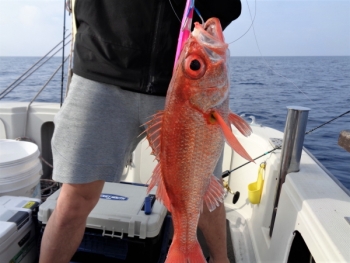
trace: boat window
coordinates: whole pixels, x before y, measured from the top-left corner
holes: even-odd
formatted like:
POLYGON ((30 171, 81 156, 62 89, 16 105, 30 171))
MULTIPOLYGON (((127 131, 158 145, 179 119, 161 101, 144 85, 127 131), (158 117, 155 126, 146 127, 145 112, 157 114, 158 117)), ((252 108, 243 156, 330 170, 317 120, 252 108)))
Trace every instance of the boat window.
POLYGON ((303 238, 299 232, 295 231, 294 233, 295 237, 294 237, 290 252, 287 263, 316 263, 305 242, 303 238))
MULTIPOLYGON (((52 166, 53 162, 51 144, 51 139, 53 134, 54 128, 54 123, 52 122, 46 122, 42 125, 41 130, 41 152, 42 158, 52 166)), ((43 162, 43 174, 42 179, 52 179, 52 168, 43 162)))

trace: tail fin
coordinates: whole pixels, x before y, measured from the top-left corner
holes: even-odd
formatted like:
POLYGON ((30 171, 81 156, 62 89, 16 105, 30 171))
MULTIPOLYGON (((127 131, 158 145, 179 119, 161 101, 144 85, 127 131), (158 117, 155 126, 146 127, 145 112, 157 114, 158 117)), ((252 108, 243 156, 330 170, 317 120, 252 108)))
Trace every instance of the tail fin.
POLYGON ((176 242, 176 240, 173 240, 173 242, 170 247, 165 263, 205 263, 207 262, 204 256, 201 248, 198 242, 195 243, 187 253, 184 253, 180 247, 180 242, 176 242))

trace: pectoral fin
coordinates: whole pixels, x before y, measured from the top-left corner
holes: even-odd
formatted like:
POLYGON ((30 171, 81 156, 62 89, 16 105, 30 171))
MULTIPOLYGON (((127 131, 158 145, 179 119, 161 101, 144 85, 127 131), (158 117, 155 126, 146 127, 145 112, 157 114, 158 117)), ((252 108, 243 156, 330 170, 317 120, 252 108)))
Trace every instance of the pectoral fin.
POLYGON ((229 122, 237 128, 243 135, 247 137, 247 136, 251 135, 252 131, 252 130, 248 123, 243 119, 239 116, 231 112, 230 112, 228 116, 228 118, 229 122))
MULTIPOLYGON (((249 161, 254 162, 254 161, 250 156, 239 142, 232 132, 231 129, 226 123, 223 119, 218 112, 214 111, 212 114, 219 125, 220 126, 226 140, 226 141, 234 151, 244 158, 249 161)), ((235 121, 239 120, 235 116, 235 121)))

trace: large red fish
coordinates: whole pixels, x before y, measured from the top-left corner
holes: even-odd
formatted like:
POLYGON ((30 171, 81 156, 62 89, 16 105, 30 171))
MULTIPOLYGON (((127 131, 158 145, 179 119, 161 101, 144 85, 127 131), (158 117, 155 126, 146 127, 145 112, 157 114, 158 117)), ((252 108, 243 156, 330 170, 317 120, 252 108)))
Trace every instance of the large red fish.
POLYGON ((173 75, 166 98, 165 109, 154 116, 152 120, 147 123, 147 137, 158 162, 151 179, 149 190, 158 184, 157 196, 172 214, 174 229, 173 241, 169 250, 166 263, 206 262, 196 236, 197 225, 203 205, 207 205, 210 211, 214 210, 224 198, 224 192, 221 182, 212 174, 223 149, 225 140, 238 154, 251 161, 253 161, 231 132, 230 124, 234 125, 246 136, 250 135, 251 130, 248 124, 238 116, 229 111, 229 84, 227 63, 228 55, 228 45, 225 43, 219 19, 211 18, 203 25, 196 23, 194 30, 184 46, 173 75))

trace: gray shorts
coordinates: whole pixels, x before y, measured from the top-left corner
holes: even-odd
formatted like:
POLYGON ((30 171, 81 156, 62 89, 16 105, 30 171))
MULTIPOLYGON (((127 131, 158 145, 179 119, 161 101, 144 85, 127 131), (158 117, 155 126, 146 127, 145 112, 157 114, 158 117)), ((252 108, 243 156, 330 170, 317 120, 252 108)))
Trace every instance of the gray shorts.
POLYGON ((165 97, 142 94, 125 90, 115 86, 92 81, 74 74, 68 95, 62 107, 55 117, 55 130, 52 140, 53 164, 53 179, 60 182, 78 184, 101 180, 112 182, 118 182, 129 157, 143 137, 139 136, 144 131, 145 127, 141 125, 147 122, 153 114, 164 108, 165 97))
MULTIPOLYGON (((74 75, 70 87, 69 93, 62 107, 54 118, 55 129, 52 141, 53 165, 53 180, 64 183, 79 184, 102 180, 109 182, 119 182, 124 168, 137 145, 145 136, 138 136, 144 131, 145 127, 141 125, 147 122, 153 114, 164 108, 165 97, 155 96, 128 91, 112 85, 96 82, 74 75)), ((221 158, 214 172, 219 178, 221 174, 221 158)))

